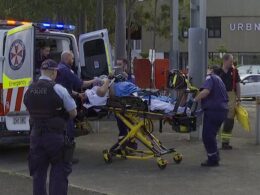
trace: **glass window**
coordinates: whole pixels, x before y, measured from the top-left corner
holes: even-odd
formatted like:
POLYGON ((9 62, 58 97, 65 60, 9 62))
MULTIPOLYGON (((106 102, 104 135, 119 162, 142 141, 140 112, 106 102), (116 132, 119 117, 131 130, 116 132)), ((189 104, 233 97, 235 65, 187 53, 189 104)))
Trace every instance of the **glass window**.
POLYGON ((97 39, 95 40, 89 41, 85 43, 84 44, 84 51, 85 57, 89 57, 101 55, 105 55, 105 47, 103 39, 97 39))
POLYGON ((221 17, 207 17, 207 21, 208 37, 211 38, 221 38, 221 17))
POLYGON ((260 82, 260 75, 258 76, 256 76, 256 82, 260 82))
POLYGON ((38 68, 40 67, 44 59, 48 59, 49 58, 54 60, 58 63, 60 62, 61 58, 61 54, 63 51, 67 51, 71 50, 72 46, 70 39, 65 37, 58 37, 52 36, 54 37, 41 36, 43 37, 36 37, 35 48, 35 67, 38 68), (48 48, 50 48, 45 50, 46 46, 48 48))
POLYGON ((106 54, 105 44, 103 39, 97 39, 89 41, 88 41, 84 43, 83 48, 84 50, 85 64, 82 64, 81 70, 82 78, 88 80, 93 78, 97 76, 104 75, 108 75, 108 68, 106 54))
POLYGON ((257 82, 257 77, 253 76, 250 76, 244 79, 244 83, 252 83, 257 82))
POLYGON ((141 40, 134 40, 135 42, 135 48, 133 49, 137 50, 141 50, 141 40))

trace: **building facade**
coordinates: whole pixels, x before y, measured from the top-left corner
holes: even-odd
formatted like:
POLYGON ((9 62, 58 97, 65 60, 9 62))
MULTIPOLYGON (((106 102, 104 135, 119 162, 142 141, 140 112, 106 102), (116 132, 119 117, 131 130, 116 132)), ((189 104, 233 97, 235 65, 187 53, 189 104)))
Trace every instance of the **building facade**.
MULTIPOLYGON (((208 40, 208 50, 210 59, 221 57, 223 50, 234 54, 235 58, 238 62, 238 64, 260 64, 260 10, 259 12, 260 4, 260 0, 207 0, 207 18, 208 40)), ((180 36, 184 36, 184 41, 180 41, 180 65, 185 66, 188 64, 188 41, 187 32, 183 32, 180 36)), ((157 37, 156 44, 156 51, 159 53, 163 53, 165 57, 167 57, 170 49, 170 40, 161 37, 157 37)), ((152 46, 152 39, 153 33, 142 29, 141 52, 147 52, 152 46)), ((159 0, 159 6, 163 3, 169 4, 171 0, 159 0)))

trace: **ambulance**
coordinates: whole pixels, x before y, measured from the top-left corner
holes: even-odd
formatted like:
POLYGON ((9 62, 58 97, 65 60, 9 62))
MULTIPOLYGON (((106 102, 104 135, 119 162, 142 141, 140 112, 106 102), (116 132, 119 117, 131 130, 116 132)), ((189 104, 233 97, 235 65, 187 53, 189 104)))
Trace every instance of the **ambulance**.
POLYGON ((91 79, 96 76, 107 74, 112 71, 111 50, 109 42, 108 33, 106 29, 80 35, 78 44, 75 37, 72 33, 75 29, 75 26, 71 25, 43 23, 36 23, 7 20, 0 20, 0 144, 6 144, 28 142, 30 129, 29 120, 29 114, 23 102, 25 92, 30 84, 36 79, 35 66, 35 59, 37 51, 39 51, 41 44, 46 43, 50 46, 50 58, 58 62, 63 51, 71 50, 74 54, 75 58, 75 69, 78 76, 85 80, 91 79))

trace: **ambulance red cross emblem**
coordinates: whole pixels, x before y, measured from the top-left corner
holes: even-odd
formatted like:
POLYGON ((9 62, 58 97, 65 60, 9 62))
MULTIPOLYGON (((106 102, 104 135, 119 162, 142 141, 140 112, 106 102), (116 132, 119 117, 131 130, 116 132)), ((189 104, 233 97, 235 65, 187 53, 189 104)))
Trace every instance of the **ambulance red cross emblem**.
POLYGON ((20 69, 24 62, 25 56, 25 46, 22 40, 18 39, 12 42, 9 52, 9 62, 10 66, 13 70, 17 70, 20 69))

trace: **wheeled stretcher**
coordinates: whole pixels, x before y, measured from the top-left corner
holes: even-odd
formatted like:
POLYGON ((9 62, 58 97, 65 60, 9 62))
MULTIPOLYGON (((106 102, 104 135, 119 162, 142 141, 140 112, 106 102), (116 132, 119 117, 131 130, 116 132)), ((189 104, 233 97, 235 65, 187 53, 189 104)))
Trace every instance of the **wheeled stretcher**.
MULTIPOLYGON (((180 132, 190 132, 196 130, 196 105, 192 105, 192 109, 189 114, 187 113, 188 107, 183 110, 185 111, 181 113, 177 113, 177 109, 180 105, 181 101, 177 101, 175 105, 175 109, 171 113, 153 112, 149 111, 148 103, 137 97, 117 97, 115 98, 111 98, 109 99, 106 107, 108 111, 113 113, 118 118, 128 127, 129 131, 127 135, 122 139, 117 142, 109 149, 104 150, 103 153, 104 161, 107 163, 111 163, 113 158, 116 157, 123 159, 135 159, 144 160, 152 158, 156 158, 157 164, 159 168, 164 169, 167 165, 167 161, 161 157, 167 154, 173 154, 173 159, 176 163, 180 163, 182 160, 182 155, 175 150, 175 148, 166 148, 156 136, 152 133, 153 129, 153 120, 159 120, 160 124, 160 133, 162 130, 162 125, 167 122, 172 126, 173 130, 180 132), (141 149, 134 149, 128 146, 130 142, 135 142, 137 141, 140 148, 140 144, 144 146, 145 150, 141 149)), ((183 97, 189 93, 194 93, 194 91, 192 92, 188 90, 184 92, 183 97)))
MULTIPOLYGON (((159 131, 162 132, 162 128, 163 124, 168 123, 171 125, 173 130, 180 133, 184 133, 196 131, 197 107, 191 100, 191 104, 188 103, 189 99, 193 99, 197 92, 197 90, 191 86, 186 85, 187 81, 178 71, 176 74, 169 75, 169 87, 171 90, 175 89, 175 94, 176 100, 174 105, 174 109, 166 113, 162 111, 151 110, 151 99, 145 100, 142 98, 134 96, 120 97, 110 97, 107 101, 107 106, 93 106, 90 110, 101 110, 101 117, 104 117, 104 113, 113 113, 129 130, 127 135, 120 139, 108 149, 103 151, 103 156, 106 163, 111 163, 113 158, 147 160, 145 159, 155 158, 160 169, 164 169, 167 165, 167 161, 162 157, 167 154, 173 154, 173 159, 176 163, 180 163, 182 160, 182 155, 175 150, 175 148, 166 148, 161 142, 153 133, 153 121, 158 120, 160 125, 159 131), (134 143, 138 142, 140 148, 130 147, 132 142, 134 143), (178 111, 181 106, 183 111, 178 111)), ((88 109, 85 113, 89 113, 88 109)), ((149 97, 151 97, 150 93, 149 97)))

